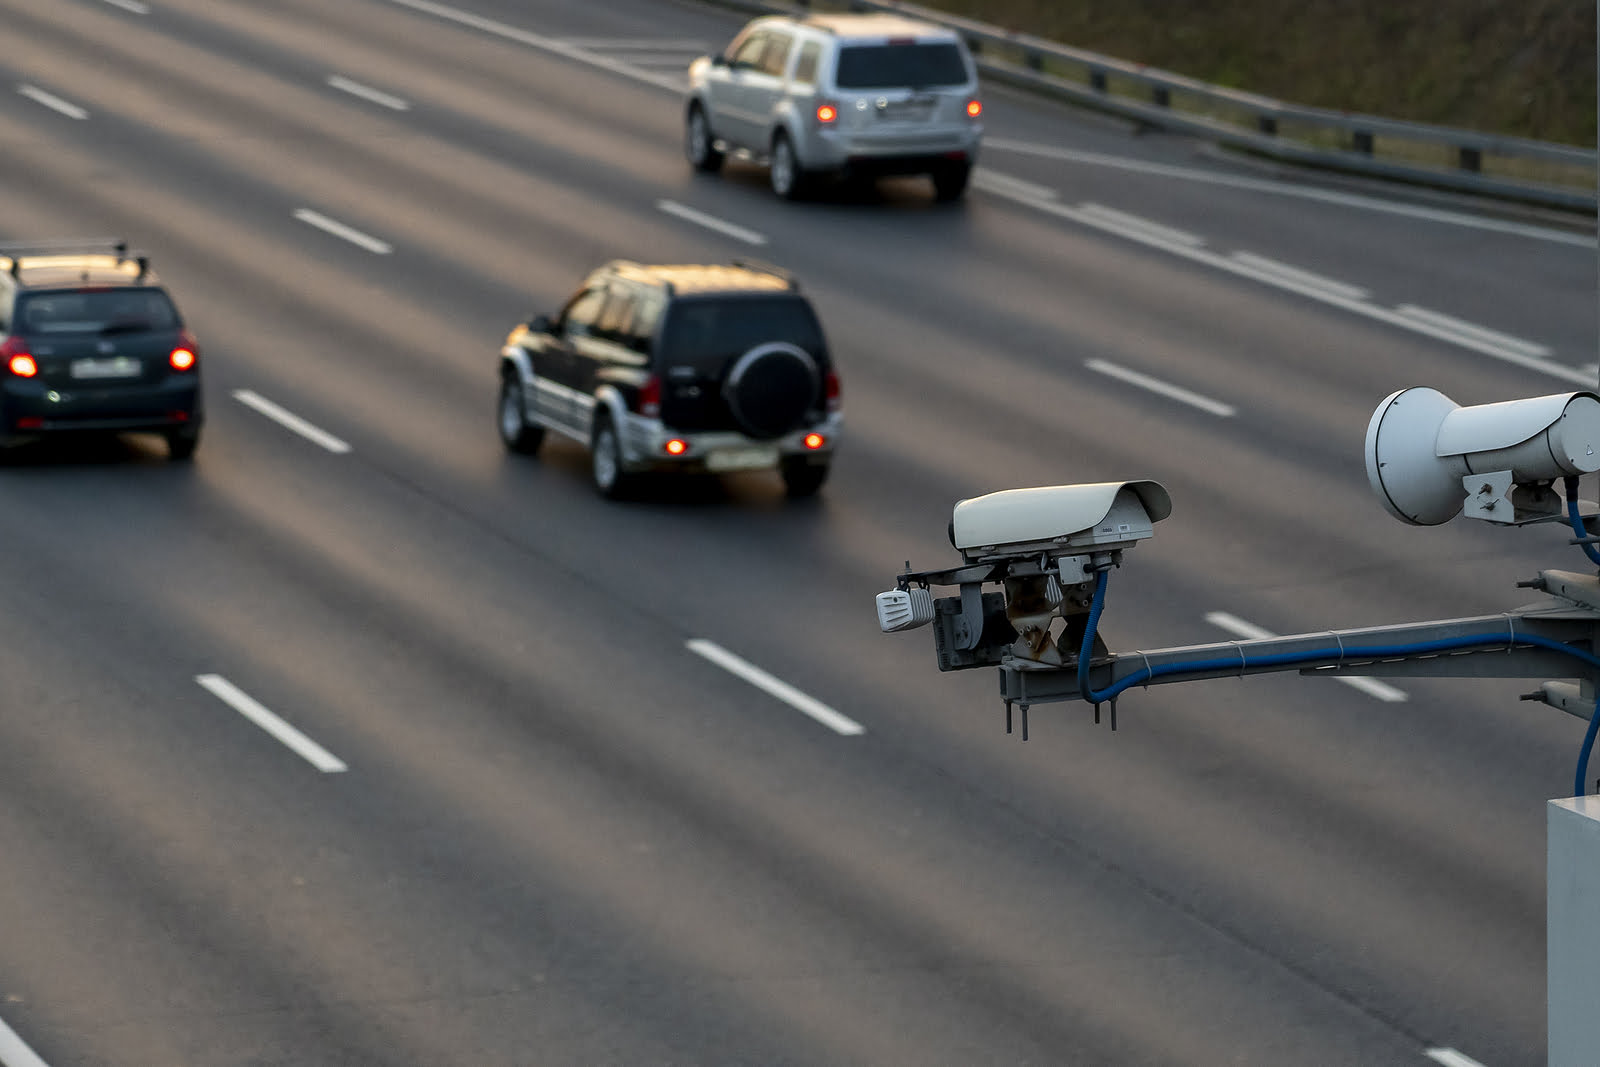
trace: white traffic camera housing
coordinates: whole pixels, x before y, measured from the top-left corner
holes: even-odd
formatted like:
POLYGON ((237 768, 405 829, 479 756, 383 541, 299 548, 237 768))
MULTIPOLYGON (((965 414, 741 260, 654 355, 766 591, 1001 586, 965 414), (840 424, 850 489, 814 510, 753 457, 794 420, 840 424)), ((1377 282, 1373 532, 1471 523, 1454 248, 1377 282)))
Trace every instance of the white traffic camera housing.
POLYGON ((1462 408, 1437 390, 1419 386, 1394 392, 1379 405, 1370 421, 1365 440, 1365 461, 1370 484, 1387 510, 1398 519, 1414 525, 1439 525, 1465 510, 1469 516, 1507 525, 1561 518, 1560 500, 1549 488, 1555 479, 1600 471, 1600 394, 1581 391, 1462 408))
POLYGON ((1106 552, 1127 547, 1153 535, 1153 524, 1171 515, 1171 497, 1157 481, 1139 480, 1006 490, 957 502, 950 527, 950 541, 969 563, 1041 555, 1057 556, 1074 552, 1106 552))
POLYGON ((1153 524, 1171 515, 1171 498, 1159 482, 1140 480, 1006 490, 957 502, 949 528, 950 541, 963 557, 963 565, 948 570, 902 573, 895 589, 878 595, 876 602, 880 629, 895 633, 933 623, 941 671, 996 664, 1009 657, 1057 667, 1076 654, 1084 627, 1072 623, 1087 614, 1097 573, 1120 563, 1121 551, 1153 535, 1153 524), (934 599, 930 586, 959 586, 960 597, 934 599), (1051 627, 1059 620, 1069 620, 1059 634, 1051 627), (983 592, 989 584, 999 584, 1000 591, 983 592))

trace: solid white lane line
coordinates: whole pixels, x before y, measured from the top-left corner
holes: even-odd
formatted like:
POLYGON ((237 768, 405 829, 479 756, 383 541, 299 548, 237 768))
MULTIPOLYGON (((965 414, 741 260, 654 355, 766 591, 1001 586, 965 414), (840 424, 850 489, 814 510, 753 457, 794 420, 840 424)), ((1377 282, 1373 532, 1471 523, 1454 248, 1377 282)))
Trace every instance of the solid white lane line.
POLYGON ((689 57, 683 54, 661 53, 637 53, 629 55, 630 62, 642 67, 651 67, 677 70, 686 72, 693 57, 689 57))
POLYGON ((1235 176, 1218 172, 1150 162, 1096 152, 1067 149, 1011 139, 985 136, 984 149, 993 149, 1159 176, 1267 193, 1493 232, 1497 232, 1593 249, 1596 243, 1595 237, 1526 224, 1481 217, 1465 213, 1410 205, 1378 198, 1321 189, 1290 183, 1235 176))
POLYGON ((767 238, 758 232, 704 213, 671 200, 664 199, 657 202, 658 209, 668 214, 715 231, 752 245, 766 245, 767 238))
POLYGON ((972 174, 972 182, 976 187, 1011 196, 1037 200, 1053 200, 1058 196, 1054 189, 982 167, 978 167, 972 174))
POLYGON ((399 111, 409 110, 410 105, 406 100, 339 75, 328 75, 327 84, 332 87, 385 107, 399 111))
POLYGON ((294 727, 260 704, 219 674, 196 675, 196 682, 324 773, 337 773, 347 771, 347 765, 294 727))
POLYGON ((1313 289, 1319 289, 1333 295, 1352 300, 1365 300, 1371 295, 1368 290, 1331 279, 1245 251, 1235 251, 1230 258, 1234 261, 1248 267, 1292 281, 1313 289))
POLYGON ((1425 1056, 1446 1067, 1485 1067, 1481 1063, 1452 1048, 1446 1047, 1437 1047, 1425 1050, 1425 1056))
POLYGON ((1092 202, 1080 204, 1078 209, 1081 213, 1118 227, 1149 235, 1160 242, 1194 248, 1204 244, 1203 239, 1185 231, 1163 225, 1141 217, 1123 212, 1092 202))
POLYGON ((530 47, 554 54, 676 93, 682 91, 684 80, 635 68, 623 61, 596 54, 585 48, 518 28, 431 0, 386 0, 391 4, 442 19, 530 47))
POLYGON ((688 649, 782 701, 841 735, 852 736, 863 734, 865 729, 858 723, 709 640, 693 639, 685 643, 688 649))
POLYGON ((0 1063, 8 1067, 49 1067, 3 1020, 0 1020, 0 1063))
POLYGON ((286 428, 331 452, 341 454, 351 452, 351 446, 342 440, 324 431, 247 388, 232 392, 235 399, 278 423, 286 428))
POLYGON ((1086 367, 1097 372, 1139 387, 1220 417, 1231 417, 1236 414, 1236 409, 1232 406, 1131 369, 1099 359, 1086 361, 1086 367))
POLYGON ((1361 316, 1424 335, 1565 381, 1592 388, 1595 384, 1592 374, 1580 368, 1529 355, 1456 331, 1444 329, 1400 312, 1348 297, 1277 274, 1265 271, 1203 248, 1176 244, 1149 233, 1110 222, 1105 218, 1075 208, 1018 195, 1001 189, 992 189, 994 194, 1051 215, 1124 238, 1206 266, 1298 294, 1361 316))
POLYGON ((1509 335, 1438 312, 1408 304, 1397 307, 1396 311, 1400 314, 1449 332, 1467 337, 1523 355, 1536 358, 1548 357, 1551 353, 1549 347, 1509 335))
POLYGON ((313 210, 302 208, 293 213, 294 218, 365 249, 375 254, 384 255, 392 252, 392 247, 387 243, 313 210))
POLYGON ((688 52, 703 54, 709 51, 711 46, 703 41, 688 39, 612 38, 563 38, 559 42, 568 46, 583 49, 632 50, 688 52))
MULTIPOLYGON (((1349 675, 1335 674, 1332 678, 1384 702, 1402 702, 1409 699, 1404 691, 1371 678, 1349 675)), ((1211 612, 1205 615, 1206 621, 1243 639, 1252 640, 1270 638, 1278 635, 1226 612, 1211 612)))
POLYGON ((151 12, 147 5, 136 0, 103 0, 110 5, 138 15, 147 15, 151 12))
POLYGON ((28 84, 23 84, 18 87, 19 94, 61 114, 77 120, 86 120, 89 116, 88 111, 53 94, 28 84))

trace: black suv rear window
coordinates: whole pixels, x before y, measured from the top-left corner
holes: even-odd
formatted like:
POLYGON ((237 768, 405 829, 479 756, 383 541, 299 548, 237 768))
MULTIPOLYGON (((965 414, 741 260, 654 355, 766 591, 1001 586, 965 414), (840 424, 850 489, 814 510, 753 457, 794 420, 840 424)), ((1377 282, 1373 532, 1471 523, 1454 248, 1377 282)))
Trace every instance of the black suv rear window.
POLYGON ((839 50, 835 82, 839 89, 877 89, 901 87, 917 88, 958 85, 968 82, 968 72, 959 48, 955 43, 911 43, 900 44, 844 46, 839 50))
POLYGON ((105 289, 27 292, 19 297, 12 330, 21 334, 142 332, 177 329, 180 323, 176 309, 164 291, 151 288, 105 289))
POLYGON ((663 361, 672 366, 693 366, 704 374, 719 374, 728 362, 758 344, 777 341, 788 342, 802 348, 820 361, 826 357, 821 328, 809 303, 802 298, 790 296, 682 300, 671 305, 662 332, 663 361))

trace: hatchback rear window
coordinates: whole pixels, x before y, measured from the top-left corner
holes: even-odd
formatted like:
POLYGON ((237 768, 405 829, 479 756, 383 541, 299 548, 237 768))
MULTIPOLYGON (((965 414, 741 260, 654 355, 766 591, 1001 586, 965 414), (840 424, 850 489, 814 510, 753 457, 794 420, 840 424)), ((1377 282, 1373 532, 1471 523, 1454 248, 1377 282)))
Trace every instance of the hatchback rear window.
POLYGON ((26 292, 19 298, 13 329, 22 334, 87 333, 105 334, 172 330, 181 326, 177 312, 165 291, 150 288, 26 292))
POLYGON ((962 85, 968 81, 968 71, 959 46, 953 42, 845 46, 839 50, 835 82, 839 89, 879 89, 901 87, 917 88, 962 85))
POLYGON ((807 300, 791 297, 753 297, 736 299, 684 300, 671 305, 662 334, 663 358, 672 365, 692 366, 704 373, 717 374, 732 359, 758 344, 775 341, 791 342, 821 360, 825 352, 821 329, 807 300))

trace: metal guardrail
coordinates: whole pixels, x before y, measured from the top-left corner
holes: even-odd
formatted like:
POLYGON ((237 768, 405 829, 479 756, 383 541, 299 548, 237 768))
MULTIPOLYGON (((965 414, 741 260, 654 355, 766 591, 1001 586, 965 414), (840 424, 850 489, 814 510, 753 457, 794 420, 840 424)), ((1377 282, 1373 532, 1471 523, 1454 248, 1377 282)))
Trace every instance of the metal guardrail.
POLYGON ((787 4, 766 0, 717 0, 726 5, 750 12, 791 14, 825 10, 894 12, 951 28, 965 39, 984 75, 1134 120, 1149 127, 1197 135, 1230 147, 1286 161, 1574 211, 1596 212, 1597 152, 1593 149, 1291 104, 1110 57, 897 0, 797 0, 787 4))

